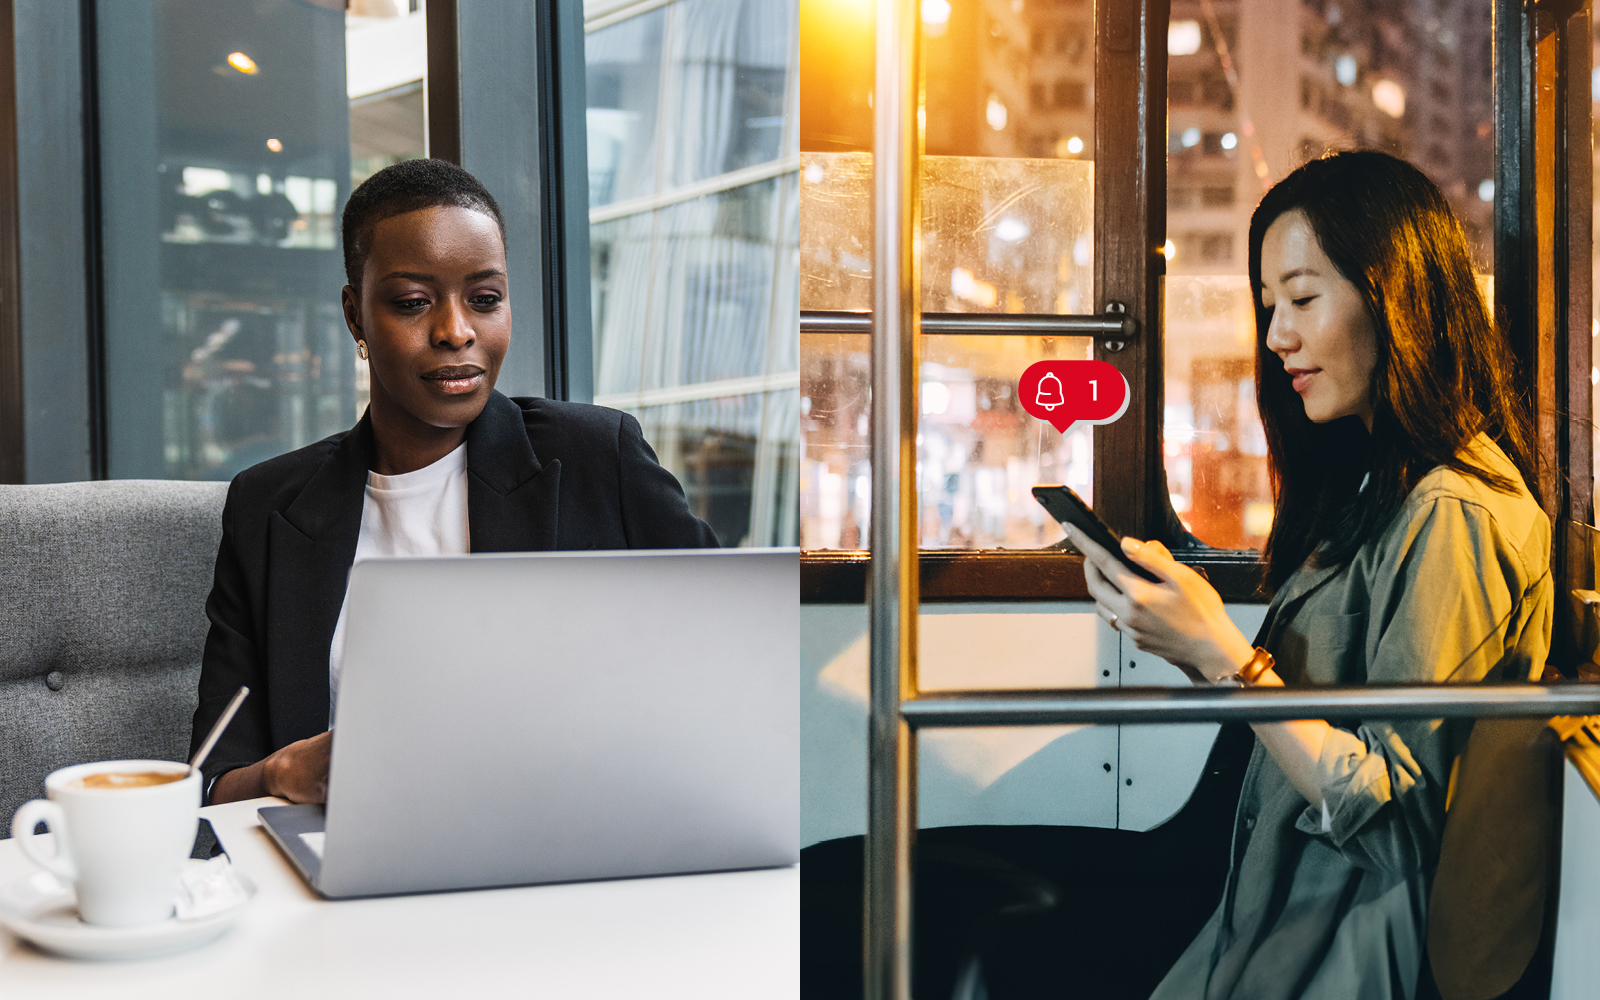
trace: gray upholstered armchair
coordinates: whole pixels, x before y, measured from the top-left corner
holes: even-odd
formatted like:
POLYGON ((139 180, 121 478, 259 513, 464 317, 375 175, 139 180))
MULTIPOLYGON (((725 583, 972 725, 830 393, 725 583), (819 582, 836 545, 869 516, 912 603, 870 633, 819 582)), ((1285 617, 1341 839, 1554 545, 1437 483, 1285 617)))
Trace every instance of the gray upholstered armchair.
POLYGON ((226 484, 155 481, 106 481, 36 486, 0 486, 0 839, 9 835, 10 816, 23 801, 41 795, 43 777, 53 769, 77 762, 122 758, 185 759, 207 622, 204 611, 221 525, 226 484))

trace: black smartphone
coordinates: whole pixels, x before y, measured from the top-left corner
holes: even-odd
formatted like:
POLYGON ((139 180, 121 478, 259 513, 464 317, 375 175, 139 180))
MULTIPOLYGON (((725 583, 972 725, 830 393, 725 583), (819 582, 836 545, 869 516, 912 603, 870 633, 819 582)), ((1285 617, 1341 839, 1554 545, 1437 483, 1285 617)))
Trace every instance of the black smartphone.
POLYGON ((1123 565, 1140 578, 1156 583, 1162 582, 1161 578, 1134 562, 1122 550, 1119 538, 1072 489, 1063 485, 1038 485, 1031 490, 1035 498, 1060 524, 1073 526, 1115 556, 1123 565))

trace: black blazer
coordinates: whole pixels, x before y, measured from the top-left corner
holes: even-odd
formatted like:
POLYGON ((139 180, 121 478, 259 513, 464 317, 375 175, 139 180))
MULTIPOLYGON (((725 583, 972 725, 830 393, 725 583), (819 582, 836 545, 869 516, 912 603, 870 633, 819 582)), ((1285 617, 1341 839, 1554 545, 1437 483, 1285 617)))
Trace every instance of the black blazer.
MULTIPOLYGON (((247 469, 232 480, 223 514, 223 532, 207 607, 210 621, 193 724, 192 754, 241 683, 252 692, 203 767, 206 785, 225 771, 257 762, 288 744, 325 731, 329 713, 329 653, 358 540, 368 473, 375 453, 370 419, 365 415, 353 429, 247 469)), ((471 552, 714 547, 718 543, 709 526, 692 515, 676 478, 660 466, 633 416, 601 407, 536 398, 510 399, 495 391, 479 418, 467 427, 468 513, 471 552)))

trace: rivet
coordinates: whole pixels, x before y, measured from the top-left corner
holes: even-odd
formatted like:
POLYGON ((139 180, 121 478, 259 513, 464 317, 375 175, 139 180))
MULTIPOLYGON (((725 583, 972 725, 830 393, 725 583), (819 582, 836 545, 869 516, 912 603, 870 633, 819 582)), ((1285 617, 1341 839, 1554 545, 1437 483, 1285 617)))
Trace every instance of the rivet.
POLYGON ((46 686, 53 691, 60 691, 64 686, 64 675, 58 671, 51 671, 45 677, 46 686))
POLYGON ((1125 781, 1126 786, 1131 786, 1132 784, 1132 780, 1133 779, 1129 778, 1125 781))
POLYGON ((1103 764, 1103 767, 1106 772, 1111 772, 1112 768, 1111 764, 1108 762, 1103 764))

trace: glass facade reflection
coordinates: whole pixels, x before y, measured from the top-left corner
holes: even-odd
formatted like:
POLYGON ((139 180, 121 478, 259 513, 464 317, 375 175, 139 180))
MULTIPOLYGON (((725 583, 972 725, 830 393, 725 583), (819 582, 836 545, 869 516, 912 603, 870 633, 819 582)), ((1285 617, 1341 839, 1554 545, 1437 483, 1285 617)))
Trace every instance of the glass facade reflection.
POLYGON ((102 1, 98 6, 100 122, 109 475, 116 477, 227 479, 252 464, 352 426, 365 401, 365 371, 357 368, 338 302, 343 278, 337 219, 352 186, 383 165, 422 154, 421 83, 426 43, 421 6, 364 0, 345 13, 339 6, 304 3, 237 6, 186 0, 102 1))
POLYGON ((796 267, 799 215, 793 103, 797 76, 793 4, 784 0, 680 0, 633 15, 600 13, 590 17, 586 42, 595 402, 633 412, 664 463, 682 482, 694 511, 712 525, 723 545, 789 545, 796 544, 798 344, 796 267))

